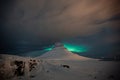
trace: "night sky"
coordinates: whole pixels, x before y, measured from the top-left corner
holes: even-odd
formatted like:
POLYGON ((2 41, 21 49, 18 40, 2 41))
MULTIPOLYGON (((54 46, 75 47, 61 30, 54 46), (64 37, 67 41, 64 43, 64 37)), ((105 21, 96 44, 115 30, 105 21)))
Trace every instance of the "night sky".
POLYGON ((106 56, 112 56, 120 53, 120 40, 119 36, 120 32, 120 0, 1 0, 0 3, 0 54, 10 54, 33 56, 40 55, 46 52, 51 50, 56 42, 61 42, 68 50, 81 55, 85 56, 98 58, 106 56))

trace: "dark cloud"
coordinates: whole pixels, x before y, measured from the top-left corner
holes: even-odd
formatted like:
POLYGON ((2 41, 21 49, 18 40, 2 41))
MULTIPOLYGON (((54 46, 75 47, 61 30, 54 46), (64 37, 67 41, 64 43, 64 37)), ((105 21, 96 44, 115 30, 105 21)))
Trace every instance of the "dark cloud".
MULTIPOLYGON (((117 15, 114 15, 111 17, 107 19, 103 20, 96 20, 95 22, 96 24, 100 24, 109 22, 113 23, 114 22, 117 21, 115 22, 120 21, 120 14, 115 14, 117 15), (112 21, 113 21, 113 22, 112 22, 112 21)), ((120 25, 118 24, 117 24, 118 26, 120 25)))
POLYGON ((116 21, 120 20, 120 14, 118 14, 113 16, 107 21, 116 21))

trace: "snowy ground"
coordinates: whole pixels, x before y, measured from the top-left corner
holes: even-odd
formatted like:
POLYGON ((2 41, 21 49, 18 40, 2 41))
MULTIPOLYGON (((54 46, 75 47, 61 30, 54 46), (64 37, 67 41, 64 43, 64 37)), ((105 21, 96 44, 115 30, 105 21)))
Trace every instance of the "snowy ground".
MULTIPOLYGON (((118 69, 120 62, 118 61, 102 61, 93 59, 83 60, 62 60, 58 59, 60 60, 54 59, 55 60, 49 59, 43 59, 33 58, 37 60, 35 61, 39 61, 37 65, 33 70, 29 72, 24 72, 27 74, 24 76, 13 77, 12 79, 5 79, 8 80, 119 80, 119 76, 120 76, 118 69), (64 65, 66 66, 63 66, 64 65)), ((12 59, 18 60, 22 60, 28 62, 29 59, 16 57, 14 56, 10 57, 7 62, 7 66, 9 66, 8 62, 13 61, 12 59), (15 58, 12 58, 13 57, 15 58)), ((11 66, 6 68, 9 68, 4 70, 6 71, 7 72, 7 70, 14 68, 11 66)), ((13 74, 13 71, 12 73, 8 73, 9 74, 13 74)), ((28 63, 27 67, 29 65, 28 63)), ((24 68, 26 69, 28 68, 24 68)), ((25 70, 27 71, 29 70, 25 70)))
POLYGON ((97 61, 93 60, 79 61, 63 60, 45 60, 40 64, 39 64, 37 68, 32 73, 31 71, 30 77, 31 75, 30 80, 117 80, 118 76, 120 76, 118 73, 114 73, 117 72, 119 71, 115 71, 114 67, 115 68, 119 64, 118 62, 106 61, 97 61), (61 65, 67 65, 70 67, 68 68, 64 67, 61 65))

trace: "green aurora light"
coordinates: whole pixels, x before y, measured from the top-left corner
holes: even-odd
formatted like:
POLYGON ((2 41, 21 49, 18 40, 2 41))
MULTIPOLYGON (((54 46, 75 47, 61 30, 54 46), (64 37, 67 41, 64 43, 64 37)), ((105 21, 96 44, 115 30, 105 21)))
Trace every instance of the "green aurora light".
POLYGON ((72 44, 64 43, 64 47, 67 48, 68 51, 75 52, 79 52, 77 53, 83 52, 87 52, 88 50, 88 48, 87 47, 82 45, 78 45, 72 44))
POLYGON ((53 45, 44 49, 46 51, 50 51, 55 47, 53 45))
POLYGON ((50 47, 45 49, 47 51, 53 50, 52 49, 54 48, 50 47))
MULTIPOLYGON (((64 46, 68 51, 73 52, 77 52, 78 53, 83 52, 87 52, 88 51, 88 47, 87 47, 83 45, 78 45, 66 43, 63 43, 64 46)), ((49 47, 48 47, 43 50, 47 51, 50 51, 55 47, 53 46, 49 47)))

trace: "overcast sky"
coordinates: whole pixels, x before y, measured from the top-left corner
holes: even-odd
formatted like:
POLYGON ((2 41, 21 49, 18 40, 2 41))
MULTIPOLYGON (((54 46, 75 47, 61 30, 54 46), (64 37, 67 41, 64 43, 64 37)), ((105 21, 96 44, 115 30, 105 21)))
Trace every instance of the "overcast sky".
MULTIPOLYGON (((120 24, 119 26, 120 20, 120 5, 119 7, 120 1, 118 0, 3 0, 1 1, 0 16, 0 29, 1 33, 0 38, 1 48, 1 52, 3 52, 11 48, 16 49, 17 46, 19 48, 22 44, 22 49, 24 45, 24 49, 25 48, 31 45, 37 46, 37 50, 38 48, 46 45, 50 45, 56 42, 67 40, 67 39, 73 43, 77 44, 78 42, 81 43, 79 39, 77 38, 83 39, 83 37, 86 37, 88 41, 87 40, 86 44, 90 44, 92 39, 91 40, 91 36, 93 37, 94 35, 95 40, 93 44, 90 45, 101 43, 102 44, 106 43, 112 44, 118 42, 119 42, 119 34, 120 24), (77 40, 76 42, 73 40, 77 40)), ((28 51, 33 49, 29 48, 28 51)))

